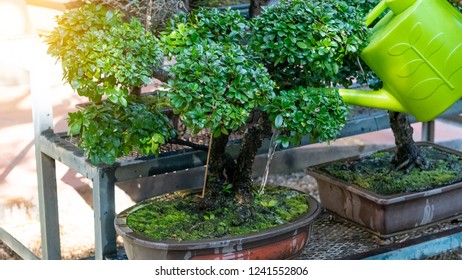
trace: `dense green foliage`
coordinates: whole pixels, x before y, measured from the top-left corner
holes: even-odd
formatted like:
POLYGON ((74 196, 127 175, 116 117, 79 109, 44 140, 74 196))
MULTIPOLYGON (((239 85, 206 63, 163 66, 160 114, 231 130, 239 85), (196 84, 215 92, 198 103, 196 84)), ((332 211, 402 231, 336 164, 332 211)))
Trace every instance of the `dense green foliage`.
POLYGON ((267 111, 274 126, 283 131, 278 140, 286 148, 288 144, 299 145, 302 136, 308 134, 320 141, 333 141, 345 122, 346 108, 338 94, 323 88, 329 88, 334 84, 350 85, 353 80, 367 77, 369 73, 361 72, 358 55, 367 42, 369 33, 363 22, 363 13, 353 11, 355 7, 342 2, 289 0, 265 9, 261 15, 247 22, 238 12, 199 9, 186 15, 179 15, 172 20, 161 40, 165 50, 176 57, 176 65, 170 69, 175 79, 170 82, 171 88, 169 96, 174 106, 188 125, 196 130, 211 126, 217 135, 235 130, 245 122, 252 109, 267 111), (316 106, 315 102, 320 102, 321 106, 316 106), (352 13, 348 16, 342 13, 352 13), (319 112, 313 111, 318 107, 319 112))
POLYGON ((155 240, 174 240, 178 241, 219 238, 226 236, 233 236, 256 232, 283 224, 294 220, 307 211, 308 207, 305 194, 286 188, 272 188, 268 187, 264 194, 256 195, 254 203, 255 212, 254 222, 238 225, 233 224, 236 218, 236 205, 232 203, 232 198, 227 200, 228 204, 216 209, 197 209, 197 197, 194 193, 184 196, 181 192, 154 198, 142 203, 127 216, 127 224, 133 231, 155 240))
POLYGON ((176 79, 170 81, 171 90, 168 94, 171 103, 182 116, 185 124, 197 132, 205 128, 211 128, 216 137, 222 133, 227 134, 231 131, 235 131, 245 124, 249 115, 253 109, 266 105, 272 96, 273 84, 268 73, 262 65, 247 57, 244 51, 239 45, 231 44, 220 44, 211 43, 207 44, 199 44, 185 50, 176 57, 177 63, 169 70, 175 75, 176 79))
POLYGON ((175 78, 169 81, 170 89, 168 96, 177 112, 182 115, 184 123, 196 132, 209 127, 217 137, 222 133, 227 134, 231 131, 235 131, 245 124, 251 111, 260 107, 267 105, 273 94, 274 83, 267 72, 266 68, 247 54, 245 47, 240 44, 249 30, 249 22, 237 11, 225 11, 200 9, 185 15, 177 15, 168 27, 162 40, 165 49, 175 56, 176 63, 169 70, 175 78))
POLYGON ((421 149, 422 154, 425 158, 428 166, 424 169, 414 169, 408 173, 402 170, 397 170, 391 162, 395 152, 380 152, 359 160, 337 162, 337 163, 325 166, 322 170, 350 184, 356 185, 379 194, 388 195, 402 193, 423 191, 451 184, 462 180, 462 157, 438 149, 423 146, 421 149))
POLYGON ((329 141, 336 138, 339 128, 345 124, 346 114, 346 108, 336 89, 326 88, 305 88, 300 87, 287 91, 283 90, 278 93, 269 106, 269 118, 274 124, 281 134, 277 141, 281 143, 283 147, 287 147, 289 144, 298 145, 304 135, 310 135, 312 139, 316 139, 321 142, 325 141, 329 141))
POLYGON ((171 56, 180 54, 187 48, 197 45, 202 45, 210 43, 229 44, 241 44, 242 40, 246 37, 250 27, 250 22, 245 19, 238 11, 229 10, 225 11, 221 11, 216 9, 204 9, 202 8, 187 14, 178 14, 170 21, 166 28, 162 33, 161 42, 163 43, 164 51, 171 56))
POLYGON ((348 87, 356 77, 363 77, 357 56, 362 49, 366 46, 369 30, 363 22, 363 14, 357 12, 355 7, 346 1, 325 0, 321 1, 306 1, 302 0, 286 1, 282 0, 282 4, 269 7, 259 16, 255 18, 253 32, 249 42, 250 46, 265 64, 268 68, 272 69, 273 77, 278 84, 291 87, 295 86, 324 87, 340 84, 348 87))
POLYGON ((80 135, 80 146, 85 152, 89 159, 96 164, 102 163, 113 164, 117 158, 135 152, 139 154, 157 155, 159 152, 159 146, 166 143, 166 141, 175 134, 167 117, 161 113, 154 96, 140 97, 131 95, 127 98, 128 104, 125 106, 105 100, 98 104, 93 103, 81 110, 69 113, 69 118, 68 122, 70 127, 69 132, 70 135, 80 135))
POLYGON ((118 11, 105 9, 99 5, 86 4, 79 8, 70 10, 59 17, 57 21, 57 26, 46 39, 49 45, 49 53, 61 61, 64 73, 64 77, 79 95, 88 97, 92 102, 99 102, 105 96, 114 103, 119 103, 125 106, 127 96, 132 88, 151 83, 152 67, 160 66, 163 61, 163 54, 156 38, 150 33, 145 31, 138 20, 134 18, 128 23, 123 20, 123 14, 118 11))
POLYGON ((185 10, 185 4, 180 0, 85 0, 86 2, 90 2, 94 4, 101 4, 109 7, 115 10, 119 10, 123 12, 128 20, 132 17, 137 18, 150 32, 157 33, 163 29, 171 17, 185 10))
POLYGON ((68 11, 57 19, 58 25, 47 38, 49 53, 61 61, 63 69, 63 77, 79 95, 89 98, 90 104, 79 111, 69 114, 69 135, 79 135, 79 145, 94 164, 113 164, 117 158, 134 151, 144 154, 158 154, 159 146, 173 135, 168 119, 158 112, 157 98, 140 99, 129 92, 134 88, 151 83, 152 67, 159 67, 163 59, 163 53, 156 38, 142 27, 138 20, 133 17, 129 23, 124 21, 124 15, 118 11, 105 9, 102 5, 85 4, 79 8, 68 11))
POLYGON ((174 135, 167 117, 159 112, 158 96, 143 97, 132 94, 132 89, 151 82, 152 70, 161 70, 164 54, 173 61, 172 65, 165 68, 170 78, 162 95, 180 117, 182 122, 194 132, 209 128, 215 137, 222 136, 210 148, 211 162, 224 166, 209 169, 207 181, 207 197, 200 203, 194 195, 180 200, 178 208, 169 202, 155 208, 146 208, 137 215, 130 215, 135 224, 129 225, 136 231, 157 238, 166 238, 161 232, 162 227, 174 229, 174 234, 166 234, 176 240, 243 234, 242 230, 255 231, 287 222, 307 211, 304 195, 296 195, 292 192, 267 198, 261 196, 274 194, 267 188, 264 194, 252 192, 252 164, 262 139, 274 128, 280 131, 277 141, 285 147, 298 144, 304 134, 323 142, 333 140, 345 123, 346 107, 334 86, 350 85, 352 81, 368 78, 368 72, 361 72, 358 55, 367 42, 368 32, 363 23, 363 14, 359 3, 370 3, 366 0, 345 1, 323 0, 283 0, 280 4, 267 8, 256 18, 247 21, 238 11, 201 8, 188 13, 174 16, 158 39, 144 28, 136 18, 125 17, 123 13, 115 10, 107 10, 101 5, 86 4, 59 17, 57 27, 48 38, 49 52, 62 62, 65 80, 81 95, 89 98, 91 103, 82 110, 69 114, 70 135, 79 134, 80 145, 93 163, 113 164, 118 157, 134 151, 151 154, 158 153, 159 147, 174 135), (232 160, 224 151, 228 134, 241 128, 244 124, 248 125, 239 156, 232 160), (184 232, 191 233, 196 228, 216 236, 180 236, 180 226, 186 226, 184 232), (141 224, 148 218, 155 218, 155 224, 141 224), (198 204, 208 211, 212 208, 215 212, 199 212, 198 204), (190 213, 199 213, 198 218, 190 218, 190 213), (230 228, 232 224, 239 224, 236 231, 230 228), (249 116, 259 116, 249 121, 249 116), (160 223, 158 217, 167 219, 160 223))

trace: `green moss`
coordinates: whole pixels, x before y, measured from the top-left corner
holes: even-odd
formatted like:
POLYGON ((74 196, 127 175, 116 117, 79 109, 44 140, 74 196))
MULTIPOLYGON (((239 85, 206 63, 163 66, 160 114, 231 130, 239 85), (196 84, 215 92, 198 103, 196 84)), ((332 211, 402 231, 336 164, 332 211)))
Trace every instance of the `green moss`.
POLYGON ((306 194, 287 188, 267 187, 264 194, 256 195, 253 207, 253 219, 247 223, 239 225, 234 225, 236 212, 235 205, 230 197, 229 202, 216 209, 201 209, 197 206, 200 199, 195 194, 183 195, 179 193, 170 194, 149 200, 132 211, 127 218, 127 224, 132 230, 149 238, 161 240, 193 240, 215 238, 238 235, 256 232, 292 221, 308 211, 308 205, 306 199, 306 194))
POLYGON ((396 171, 391 162, 394 155, 392 152, 379 152, 360 160, 344 162, 339 162, 325 167, 321 170, 348 183, 354 184, 361 187, 383 195, 388 195, 400 193, 413 192, 428 190, 457 182, 462 180, 462 157, 431 147, 422 146, 421 150, 427 162, 427 168, 423 169, 415 168, 408 174, 401 171, 396 171))

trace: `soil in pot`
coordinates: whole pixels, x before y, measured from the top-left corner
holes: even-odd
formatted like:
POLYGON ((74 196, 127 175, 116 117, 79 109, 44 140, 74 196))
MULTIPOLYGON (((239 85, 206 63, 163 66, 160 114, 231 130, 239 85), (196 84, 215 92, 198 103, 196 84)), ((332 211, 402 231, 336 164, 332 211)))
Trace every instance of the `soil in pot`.
POLYGON ((256 194, 253 209, 252 219, 243 223, 236 223, 239 210, 236 206, 226 200, 221 201, 221 206, 214 209, 202 208, 200 198, 195 191, 178 192, 149 199, 134 206, 124 211, 117 216, 115 222, 116 229, 123 238, 126 252, 129 259, 257 259, 294 258, 300 253, 308 242, 311 225, 320 212, 319 204, 309 195, 286 187, 266 187, 264 194, 256 194))
POLYGON ((321 204, 328 210, 357 223, 377 234, 384 237, 421 226, 428 225, 462 213, 462 206, 460 202, 462 195, 462 153, 432 143, 423 142, 417 143, 427 161, 424 169, 416 168, 409 173, 396 170, 391 161, 396 149, 381 151, 362 158, 355 157, 323 164, 309 168, 307 173, 317 180, 321 204))

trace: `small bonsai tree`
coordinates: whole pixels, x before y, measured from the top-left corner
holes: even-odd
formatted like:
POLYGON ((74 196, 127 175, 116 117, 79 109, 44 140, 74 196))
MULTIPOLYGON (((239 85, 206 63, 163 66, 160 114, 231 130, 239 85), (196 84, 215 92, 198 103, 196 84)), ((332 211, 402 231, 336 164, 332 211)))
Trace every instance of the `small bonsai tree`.
POLYGON ((80 96, 87 97, 90 102, 84 109, 69 114, 68 122, 70 135, 80 135, 79 144, 94 164, 113 164, 117 158, 135 151, 144 154, 158 154, 159 146, 174 134, 167 117, 158 110, 161 105, 157 96, 139 96, 139 89, 142 85, 151 83, 152 67, 159 67, 163 62, 163 54, 158 41, 151 33, 146 31, 137 18, 131 18, 130 22, 124 21, 124 14, 116 10, 107 10, 101 5, 85 4, 79 8, 68 11, 58 18, 57 26, 47 38, 50 54, 62 61, 63 77, 80 96))

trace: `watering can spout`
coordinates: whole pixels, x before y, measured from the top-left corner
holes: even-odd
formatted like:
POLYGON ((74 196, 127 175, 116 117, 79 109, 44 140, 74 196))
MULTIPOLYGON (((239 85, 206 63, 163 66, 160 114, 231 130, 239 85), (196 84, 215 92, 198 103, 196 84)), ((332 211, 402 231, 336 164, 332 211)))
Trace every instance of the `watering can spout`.
POLYGON ((387 110, 398 112, 406 112, 405 108, 401 104, 395 97, 386 90, 382 88, 382 89, 375 91, 370 90, 350 89, 343 89, 343 88, 339 90, 339 95, 343 98, 344 102, 348 104, 387 110))

